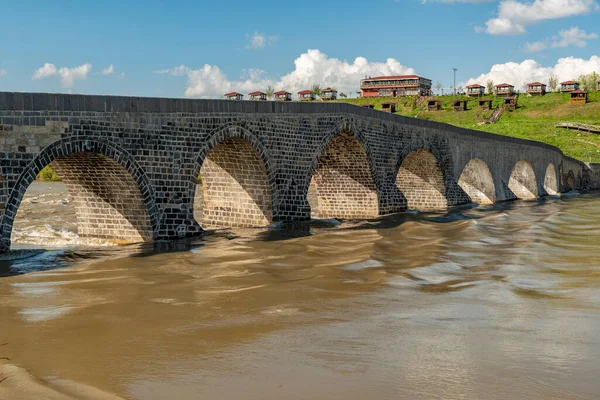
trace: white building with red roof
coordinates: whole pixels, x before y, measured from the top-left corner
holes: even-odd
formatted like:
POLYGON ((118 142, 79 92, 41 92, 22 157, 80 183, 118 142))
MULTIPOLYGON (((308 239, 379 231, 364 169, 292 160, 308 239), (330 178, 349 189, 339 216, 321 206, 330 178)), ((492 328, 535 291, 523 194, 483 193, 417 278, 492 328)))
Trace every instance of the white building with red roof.
POLYGON ((389 76, 369 77, 361 80, 361 97, 393 97, 412 96, 431 95, 432 81, 426 78, 421 77, 417 75, 402 75, 398 76, 389 76))
POLYGON ((466 87, 466 94, 471 97, 479 97, 483 95, 485 91, 485 87, 479 84, 472 84, 467 86, 466 87))

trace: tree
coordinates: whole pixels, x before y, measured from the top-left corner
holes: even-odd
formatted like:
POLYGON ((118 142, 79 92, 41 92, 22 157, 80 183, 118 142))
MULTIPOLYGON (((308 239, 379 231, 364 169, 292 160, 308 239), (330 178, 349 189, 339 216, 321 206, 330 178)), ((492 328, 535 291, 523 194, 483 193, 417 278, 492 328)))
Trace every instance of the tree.
POLYGON ((312 91, 310 92, 316 96, 320 96, 321 91, 321 87, 320 84, 313 84, 310 90, 312 91))
POLYGON ((435 88, 438 92, 439 95, 443 87, 443 85, 441 81, 437 81, 434 86, 435 88))
POLYGON ((274 89, 270 84, 267 88, 265 94, 266 92, 267 99, 272 100, 274 95, 274 89))
POLYGON ((558 77, 554 75, 551 75, 549 79, 549 84, 548 86, 552 92, 556 91, 558 87, 558 77))
POLYGON ((599 77, 598 73, 594 72, 592 72, 592 73, 580 75, 578 79, 577 80, 579 84, 580 89, 582 89, 588 92, 591 92, 596 90, 597 88, 597 84, 599 77))
POLYGON ((488 94, 492 94, 494 91, 494 81, 490 79, 486 82, 486 86, 488 94))

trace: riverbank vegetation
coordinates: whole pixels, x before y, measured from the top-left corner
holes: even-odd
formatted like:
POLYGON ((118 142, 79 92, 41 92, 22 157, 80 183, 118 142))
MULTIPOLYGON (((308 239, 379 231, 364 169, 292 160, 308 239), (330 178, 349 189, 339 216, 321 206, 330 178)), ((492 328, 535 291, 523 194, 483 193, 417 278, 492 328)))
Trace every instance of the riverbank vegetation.
POLYGON ((37 176, 37 180, 42 181, 60 181, 60 177, 53 171, 49 165, 45 167, 44 167, 37 176))
MULTIPOLYGON (((376 109, 381 109, 381 103, 392 101, 398 103, 396 114, 447 123, 466 128, 480 130, 498 134, 543 142, 558 147, 567 155, 585 162, 600 162, 600 135, 554 127, 557 122, 579 122, 600 126, 600 92, 590 92, 587 105, 569 105, 570 97, 569 93, 549 93, 544 96, 531 97, 525 94, 518 95, 518 108, 513 111, 505 111, 496 124, 482 124, 494 111, 484 111, 479 108, 478 99, 464 96, 444 96, 436 97, 441 103, 441 111, 427 111, 427 101, 416 107, 416 98, 393 99, 379 98, 365 98, 337 100, 361 106, 369 103, 376 109), (467 99, 467 111, 454 111, 454 102, 459 99, 467 99)), ((493 108, 502 106, 504 99, 496 96, 484 96, 493 101, 493 108)))

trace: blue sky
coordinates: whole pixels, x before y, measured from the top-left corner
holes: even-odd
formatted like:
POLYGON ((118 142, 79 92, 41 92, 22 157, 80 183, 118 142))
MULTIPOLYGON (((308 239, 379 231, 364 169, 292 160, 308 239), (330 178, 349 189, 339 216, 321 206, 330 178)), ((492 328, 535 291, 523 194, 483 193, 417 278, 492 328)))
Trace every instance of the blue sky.
POLYGON ((543 80, 554 74, 565 80, 586 72, 600 71, 600 8, 595 0, 304 0, 300 2, 263 0, 259 1, 83 1, 22 1, 0 1, 0 22, 3 33, 0 37, 0 90, 89 93, 148 96, 191 97, 218 97, 227 91, 264 90, 269 83, 279 89, 296 91, 316 83, 355 93, 363 75, 414 72, 450 87, 452 83, 452 67, 458 67, 458 83, 509 80, 518 87, 529 80, 543 80))

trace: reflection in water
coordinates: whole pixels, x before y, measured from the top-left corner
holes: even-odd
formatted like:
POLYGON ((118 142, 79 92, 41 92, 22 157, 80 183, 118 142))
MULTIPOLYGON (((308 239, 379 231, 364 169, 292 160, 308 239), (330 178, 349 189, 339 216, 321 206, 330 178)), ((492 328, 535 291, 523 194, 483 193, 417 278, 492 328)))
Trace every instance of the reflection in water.
MULTIPOLYGON (((449 214, 404 214, 368 221, 324 221, 258 230, 225 231, 184 242, 49 251, 18 260, 0 262, 5 277, 0 280, 1 347, 0 364, 17 364, 43 380, 43 389, 72 394, 72 385, 89 385, 77 398, 98 388, 128 398, 153 399, 176 398, 227 399, 331 399, 398 398, 591 399, 600 397, 600 271, 598 267, 600 232, 600 196, 589 195, 534 202, 518 202, 486 207, 452 209, 449 214)), ((26 379, 14 373, 0 385, 0 398, 20 398, 15 383, 26 379)))

